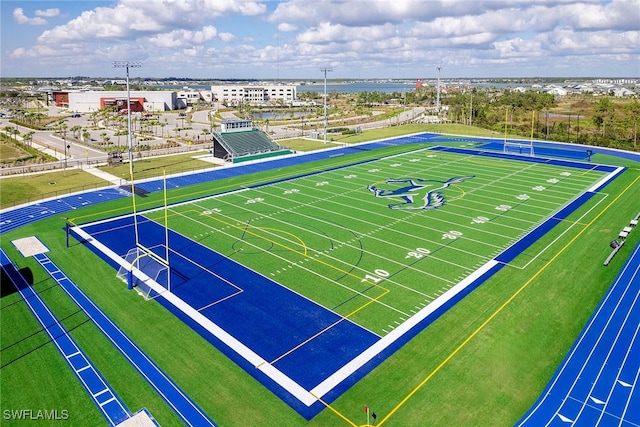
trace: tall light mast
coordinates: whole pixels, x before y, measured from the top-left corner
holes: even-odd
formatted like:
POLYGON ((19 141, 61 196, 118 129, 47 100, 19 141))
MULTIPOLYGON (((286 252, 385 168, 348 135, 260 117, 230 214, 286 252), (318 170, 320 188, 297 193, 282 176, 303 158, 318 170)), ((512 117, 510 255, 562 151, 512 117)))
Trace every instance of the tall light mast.
POLYGON ((131 114, 130 92, 129 77, 129 68, 142 68, 142 62, 124 61, 114 61, 113 64, 114 68, 126 68, 126 80, 127 102, 127 122, 128 134, 129 166, 131 178, 133 175, 133 142, 132 137, 131 114))
POLYGON ((436 104, 437 112, 439 115, 440 111, 440 74, 441 66, 439 65, 436 67, 438 71, 437 88, 437 97, 436 104))
POLYGON ((328 123, 327 114, 327 72, 331 72, 333 70, 329 68, 324 67, 320 71, 324 73, 324 130, 324 142, 326 145, 327 141, 327 127, 328 123))

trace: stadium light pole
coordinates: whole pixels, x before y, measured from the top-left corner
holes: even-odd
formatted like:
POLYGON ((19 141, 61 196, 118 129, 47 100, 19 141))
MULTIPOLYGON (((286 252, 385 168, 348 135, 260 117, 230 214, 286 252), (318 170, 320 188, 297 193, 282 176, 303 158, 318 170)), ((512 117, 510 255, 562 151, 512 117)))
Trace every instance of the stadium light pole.
POLYGON ((331 72, 333 70, 329 68, 324 67, 320 71, 324 73, 324 142, 326 145, 327 141, 327 127, 328 123, 327 114, 327 72, 331 72))
POLYGON ((128 61, 124 60, 125 61, 114 61, 113 64, 114 68, 126 68, 126 79, 127 101, 127 120, 128 138, 129 164, 130 174, 133 178, 133 150, 131 118, 130 88, 129 81, 129 68, 141 68, 142 64, 141 62, 128 61))
POLYGON ((439 115, 440 111, 440 74, 441 66, 439 65, 436 67, 438 71, 437 86, 437 97, 436 104, 437 112, 439 115))

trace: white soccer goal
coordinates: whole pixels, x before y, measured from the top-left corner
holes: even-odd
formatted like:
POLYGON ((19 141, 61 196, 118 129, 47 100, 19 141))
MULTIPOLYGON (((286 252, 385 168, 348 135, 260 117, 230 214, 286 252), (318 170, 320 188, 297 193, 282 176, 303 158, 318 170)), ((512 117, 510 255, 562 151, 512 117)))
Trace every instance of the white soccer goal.
POLYGON ((134 289, 146 299, 153 299, 170 289, 170 271, 169 266, 165 261, 152 252, 144 250, 140 247, 136 247, 129 250, 125 257, 126 265, 120 267, 117 273, 117 277, 124 282, 128 284, 128 287, 134 289))
POLYGON ((516 142, 504 140, 503 153, 522 155, 525 156, 529 156, 534 157, 534 151, 533 142, 521 141, 516 142))

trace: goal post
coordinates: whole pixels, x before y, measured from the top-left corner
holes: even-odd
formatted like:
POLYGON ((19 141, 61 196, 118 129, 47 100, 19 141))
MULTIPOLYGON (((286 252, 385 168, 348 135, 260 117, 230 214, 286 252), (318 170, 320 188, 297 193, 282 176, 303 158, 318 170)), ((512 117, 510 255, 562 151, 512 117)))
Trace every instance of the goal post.
POLYGON ((503 149, 504 154, 514 154, 533 157, 535 156, 533 142, 534 124, 535 110, 532 114, 532 120, 531 137, 530 141, 519 140, 515 141, 509 141, 507 138, 507 117, 508 110, 506 110, 505 119, 505 131, 503 149))
POLYGON ((170 266, 164 259, 148 249, 137 246, 129 250, 125 257, 125 265, 120 267, 117 273, 117 277, 127 284, 128 289, 134 289, 146 299, 153 299, 165 292, 171 290, 170 277, 170 266))
POLYGON ((515 141, 510 141, 504 140, 503 151, 506 154, 514 154, 534 157, 534 148, 532 142, 523 141, 513 142, 515 141))

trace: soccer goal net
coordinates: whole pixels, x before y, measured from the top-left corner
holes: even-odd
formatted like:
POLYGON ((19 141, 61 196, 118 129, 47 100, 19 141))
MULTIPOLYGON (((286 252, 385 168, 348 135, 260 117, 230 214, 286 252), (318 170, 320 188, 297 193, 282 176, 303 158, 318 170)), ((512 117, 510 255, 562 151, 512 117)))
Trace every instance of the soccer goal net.
POLYGON ((146 299, 153 299, 170 289, 170 274, 169 265, 157 255, 149 251, 137 247, 129 250, 125 258, 125 266, 121 266, 118 271, 117 276, 119 279, 128 284, 128 287, 134 289, 146 299))
POLYGON ((521 141, 517 142, 509 141, 504 141, 503 151, 504 153, 521 155, 525 156, 529 156, 534 157, 534 148, 532 142, 521 141))

